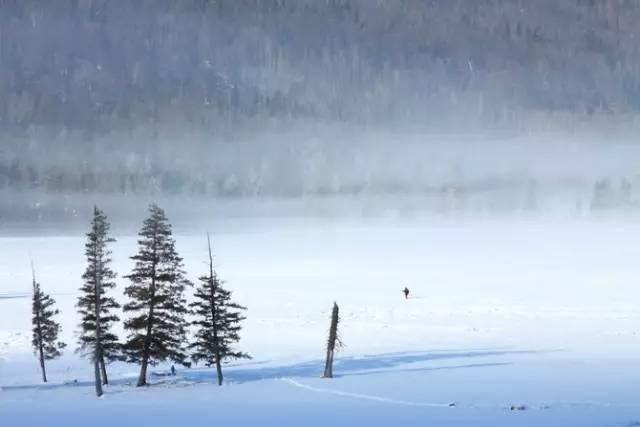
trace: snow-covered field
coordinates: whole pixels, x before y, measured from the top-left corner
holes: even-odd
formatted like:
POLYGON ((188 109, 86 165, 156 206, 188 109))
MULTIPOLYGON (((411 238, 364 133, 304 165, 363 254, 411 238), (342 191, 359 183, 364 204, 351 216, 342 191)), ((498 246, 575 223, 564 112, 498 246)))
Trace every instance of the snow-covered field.
MULTIPOLYGON (((432 221, 329 221, 211 225, 218 269, 237 299, 249 308, 241 345, 255 360, 227 367, 227 386, 213 386, 213 371, 198 367, 179 370, 176 378, 151 377, 155 385, 142 389, 133 388, 137 366, 116 364, 109 370, 114 381, 103 398, 96 400, 90 381, 91 365, 73 354, 77 317, 74 306, 83 266, 83 237, 0 238, 0 426, 144 426, 206 426, 233 421, 237 425, 281 425, 552 426, 640 426, 640 336, 640 312, 636 303, 640 296, 640 224, 618 222, 432 221), (40 385, 38 365, 30 350, 30 299, 19 297, 30 292, 29 251, 33 254, 42 287, 56 298, 62 311, 63 336, 70 345, 62 359, 50 363, 50 385, 40 385), (333 381, 320 378, 329 311, 334 300, 341 306, 343 348, 338 357, 333 381), (413 296, 405 302, 400 290, 408 285, 413 296)), ((206 237, 176 229, 177 247, 193 280, 206 269, 206 237)), ((136 236, 119 236, 114 249, 115 268, 122 276, 130 270, 129 256, 135 253, 136 236)), ((119 278, 119 296, 126 280, 119 278)), ((155 373, 164 372, 168 366, 154 368, 155 373)))

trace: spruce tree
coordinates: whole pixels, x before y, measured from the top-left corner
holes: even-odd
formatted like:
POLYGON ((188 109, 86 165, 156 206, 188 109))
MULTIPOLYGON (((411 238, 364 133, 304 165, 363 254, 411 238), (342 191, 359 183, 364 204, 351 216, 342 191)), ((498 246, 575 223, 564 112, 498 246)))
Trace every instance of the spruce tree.
POLYGON ((34 351, 39 359, 42 374, 43 382, 47 383, 46 365, 46 361, 55 359, 62 355, 62 349, 67 345, 57 339, 61 329, 60 325, 54 320, 54 316, 59 314, 59 310, 54 308, 55 300, 43 292, 40 285, 36 280, 35 273, 32 266, 33 275, 32 288, 33 286, 32 309, 32 323, 33 329, 32 340, 32 344, 34 351))
POLYGON ((186 286, 191 285, 184 275, 182 259, 176 251, 171 227, 162 209, 154 204, 149 207, 149 216, 145 221, 139 234, 138 253, 130 258, 136 262, 133 271, 127 277, 131 283, 124 291, 129 300, 124 306, 124 311, 132 316, 126 320, 124 325, 129 334, 124 348, 127 359, 131 362, 140 363, 141 368, 137 386, 147 385, 146 381, 148 365, 168 360, 185 365, 188 357, 185 348, 187 325, 185 317, 188 312, 188 308, 184 293, 186 286))
MULTIPOLYGON (((104 213, 94 206, 94 214, 91 224, 91 229, 87 235, 87 241, 85 245, 85 254, 87 262, 87 267, 82 277, 83 285, 80 289, 81 294, 78 300, 77 305, 81 318, 78 352, 91 358, 95 365, 97 383, 108 384, 108 379, 105 361, 110 362, 122 359, 121 347, 117 335, 112 332, 112 325, 121 319, 112 311, 121 308, 113 297, 108 295, 108 291, 114 288, 116 275, 111 268, 112 258, 108 245, 116 241, 109 236, 110 225, 104 213)), ((98 395, 101 395, 101 388, 96 390, 98 395)))
POLYGON ((223 282, 219 280, 213 266, 213 260, 209 236, 208 237, 209 270, 207 274, 199 278, 200 284, 194 295, 195 299, 191 305, 197 318, 192 322, 197 328, 194 341, 189 346, 192 351, 192 358, 196 363, 203 361, 207 367, 215 365, 217 371, 218 385, 222 385, 223 381, 222 364, 224 360, 250 358, 249 354, 234 350, 233 345, 239 341, 240 323, 246 318, 241 314, 246 308, 231 301, 231 292, 223 287, 223 282))

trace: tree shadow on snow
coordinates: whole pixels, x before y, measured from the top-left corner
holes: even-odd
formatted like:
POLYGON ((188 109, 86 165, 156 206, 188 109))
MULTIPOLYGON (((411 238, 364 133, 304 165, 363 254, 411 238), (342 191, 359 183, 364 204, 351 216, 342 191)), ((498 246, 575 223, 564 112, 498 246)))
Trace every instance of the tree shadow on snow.
MULTIPOLYGON (((64 388, 79 387, 94 387, 94 380, 74 380, 76 381, 71 381, 59 383, 53 382, 34 384, 0 386, 0 391, 32 390, 52 390, 64 388)), ((134 386, 137 381, 137 377, 131 377, 127 378, 109 379, 110 386, 134 386)))
MULTIPOLYGON (((511 365, 511 362, 497 361, 490 361, 483 363, 465 363, 453 366, 404 367, 408 365, 432 361, 455 360, 465 360, 507 356, 528 355, 540 353, 536 351, 485 350, 487 351, 452 351, 397 353, 390 353, 374 355, 342 357, 336 360, 334 364, 335 377, 360 376, 402 372, 423 372, 469 368, 497 367, 511 365)), ((283 378, 319 378, 325 365, 323 360, 315 360, 290 365, 254 368, 234 367, 226 368, 225 377, 227 381, 238 383, 250 382, 283 378)), ((185 380, 192 382, 212 382, 215 377, 215 371, 211 369, 193 369, 179 371, 178 376, 185 380)))
MULTIPOLYGON (((466 350, 439 350, 428 352, 406 352, 342 357, 337 359, 334 364, 335 377, 363 376, 405 372, 424 372, 476 368, 498 367, 511 365, 512 361, 492 361, 469 363, 469 360, 488 358, 538 354, 543 351, 526 351, 495 349, 470 351, 466 350), (447 366, 419 366, 411 367, 412 364, 448 360, 460 360, 467 363, 447 366)), ((304 362, 285 365, 264 366, 275 362, 255 361, 226 365, 225 370, 225 378, 227 382, 242 383, 288 378, 319 378, 325 365, 323 359, 304 362)), ((150 385, 163 385, 176 386, 197 383, 215 383, 216 373, 214 368, 177 369, 177 376, 168 376, 168 372, 160 370, 153 370, 150 377, 150 385)), ((18 385, 0 387, 0 391, 38 389, 47 390, 72 387, 94 387, 92 379, 62 383, 18 385)), ((132 387, 136 384, 137 375, 127 377, 115 378, 110 382, 111 386, 132 387)), ((112 389, 110 393, 118 392, 112 389)))

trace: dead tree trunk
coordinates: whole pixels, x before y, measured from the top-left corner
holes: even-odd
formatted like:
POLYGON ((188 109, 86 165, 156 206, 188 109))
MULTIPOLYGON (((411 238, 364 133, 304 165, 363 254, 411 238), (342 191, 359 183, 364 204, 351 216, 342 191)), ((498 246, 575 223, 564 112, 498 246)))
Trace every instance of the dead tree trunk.
POLYGON ((336 345, 338 338, 339 309, 338 305, 334 303, 331 317, 331 321, 328 341, 327 348, 326 361, 324 373, 323 378, 333 378, 333 364, 336 345))

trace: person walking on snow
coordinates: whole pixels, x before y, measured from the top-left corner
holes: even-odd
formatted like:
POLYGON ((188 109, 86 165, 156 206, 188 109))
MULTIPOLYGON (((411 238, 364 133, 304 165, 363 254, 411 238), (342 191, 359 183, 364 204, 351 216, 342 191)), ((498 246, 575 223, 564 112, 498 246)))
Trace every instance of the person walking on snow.
POLYGON ((408 298, 410 292, 408 288, 406 286, 403 291, 405 298, 405 299, 409 299, 408 298))

